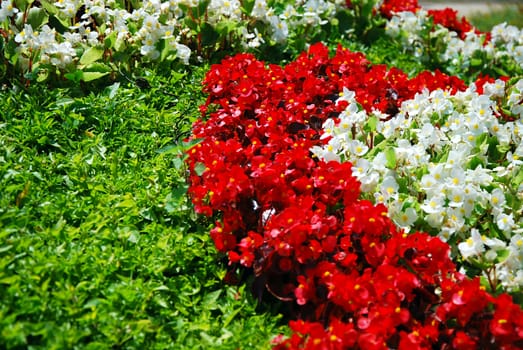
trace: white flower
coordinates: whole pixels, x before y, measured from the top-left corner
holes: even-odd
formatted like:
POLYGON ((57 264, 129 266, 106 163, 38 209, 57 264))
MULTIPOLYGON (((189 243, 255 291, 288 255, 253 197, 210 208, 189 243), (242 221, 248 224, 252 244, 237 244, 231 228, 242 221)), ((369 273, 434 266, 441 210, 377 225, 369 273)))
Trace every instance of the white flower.
POLYGON ((399 186, 394 177, 392 176, 386 176, 383 180, 380 187, 380 192, 386 200, 393 199, 397 200, 398 198, 398 192, 399 186))
POLYGON ((76 51, 72 46, 71 42, 64 42, 60 43, 56 43, 52 45, 46 50, 46 54, 49 55, 52 64, 60 68, 64 68, 71 63, 76 55, 76 51))
POLYGON ((4 0, 1 2, 0 11, 0 22, 4 22, 8 17, 12 17, 13 16, 19 12, 18 8, 14 6, 12 0, 4 0))
POLYGON ((367 145, 362 142, 358 140, 352 140, 349 144, 349 148, 351 153, 359 157, 360 157, 366 154, 369 149, 367 145))
POLYGON ((490 197, 490 203, 495 211, 501 212, 502 211, 506 201, 504 193, 500 188, 496 188, 491 192, 490 197))
POLYGON ((417 219, 417 214, 415 209, 411 207, 410 207, 405 210, 406 211, 400 212, 394 216, 394 222, 401 227, 405 229, 410 227, 417 219))
POLYGON ((370 168, 370 162, 367 160, 363 158, 358 158, 355 163, 354 161, 353 163, 352 170, 353 175, 358 178, 358 180, 366 175, 370 168))
POLYGON ((288 26, 286 22, 281 20, 278 16, 274 15, 268 18, 269 24, 271 25, 272 33, 272 39, 278 43, 284 43, 287 39, 289 32, 288 26))
POLYGON ((189 60, 190 58, 191 52, 190 48, 185 45, 177 43, 175 43, 177 57, 185 64, 189 64, 189 60))
POLYGON ((432 198, 427 198, 421 206, 421 208, 425 213, 430 214, 439 214, 444 210, 445 196, 442 194, 438 195, 437 195, 430 197, 432 198))
POLYGON ((513 229, 514 225, 514 220, 513 215, 512 213, 508 214, 503 213, 499 213, 495 218, 496 223, 499 229, 500 229, 506 233, 510 232, 513 229))
POLYGON ((503 97, 505 93, 505 82, 502 80, 498 79, 493 83, 485 83, 483 87, 484 91, 484 95, 486 95, 490 97, 503 97))
POLYGON ((485 249, 482 238, 477 229, 471 229, 471 236, 464 242, 458 244, 458 248, 462 256, 466 259, 471 257, 480 255, 485 249))

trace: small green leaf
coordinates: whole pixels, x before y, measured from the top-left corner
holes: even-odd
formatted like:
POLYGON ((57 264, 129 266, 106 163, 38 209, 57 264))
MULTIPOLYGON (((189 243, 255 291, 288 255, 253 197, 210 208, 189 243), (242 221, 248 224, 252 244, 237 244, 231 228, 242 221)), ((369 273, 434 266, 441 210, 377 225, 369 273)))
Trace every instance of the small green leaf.
POLYGON ((364 131, 369 132, 375 132, 377 127, 378 119, 376 116, 372 115, 371 115, 364 126, 364 131))
POLYGON ((105 37, 104 42, 104 48, 107 49, 112 49, 115 45, 117 37, 117 31, 112 31, 109 35, 105 37))
POLYGON ((483 61, 481 59, 477 58, 473 58, 472 60, 471 58, 470 65, 473 67, 478 67, 482 65, 483 61))
POLYGON ((84 51, 84 52, 80 59, 79 63, 82 65, 88 65, 95 62, 101 58, 103 57, 104 50, 103 49, 98 47, 93 46, 84 51))
POLYGON ((83 74, 84 73, 80 70, 76 70, 73 72, 67 73, 64 75, 66 79, 73 81, 74 83, 78 83, 82 80, 83 74))
POLYGON ((394 169, 396 166, 396 162, 397 162, 394 148, 392 147, 387 147, 384 151, 386 159, 386 166, 390 169, 394 169))
POLYGON ((156 151, 157 153, 162 154, 171 154, 173 153, 180 154, 181 150, 179 145, 174 144, 170 144, 170 145, 165 146, 156 151))
POLYGON ((204 173, 206 168, 205 164, 199 162, 195 164, 194 170, 197 175, 200 176, 204 173))
POLYGON ((100 78, 109 74, 109 72, 83 72, 82 79, 83 81, 87 82, 95 80, 100 78))
POLYGON ((254 7, 255 1, 256 0, 244 0, 242 3, 242 10, 245 14, 250 15, 254 7))

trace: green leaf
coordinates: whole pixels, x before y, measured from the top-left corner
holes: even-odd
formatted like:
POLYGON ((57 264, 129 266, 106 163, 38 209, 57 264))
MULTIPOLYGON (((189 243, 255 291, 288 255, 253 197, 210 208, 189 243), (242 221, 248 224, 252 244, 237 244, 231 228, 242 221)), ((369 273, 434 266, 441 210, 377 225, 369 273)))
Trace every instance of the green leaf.
POLYGON ((103 77, 109 74, 109 72, 83 72, 81 80, 87 82, 102 78, 103 77))
POLYGON ((108 92, 108 97, 111 99, 113 99, 116 95, 119 89, 121 83, 117 82, 111 85, 106 88, 106 92, 108 92))
POLYGON ((67 73, 64 75, 66 79, 73 81, 74 83, 78 83, 82 80, 83 74, 84 73, 80 70, 76 70, 73 72, 67 73))
POLYGON ((378 119, 376 116, 372 115, 367 119, 367 121, 364 126, 364 131, 369 132, 375 132, 377 128, 378 120, 378 119))
POLYGON ((242 2, 242 12, 243 12, 248 15, 250 15, 254 7, 255 1, 256 0, 245 0, 243 1, 242 2))
POLYGON ((87 65, 91 64, 95 62, 103 57, 104 50, 102 48, 93 46, 85 50, 80 59, 79 63, 84 66, 87 65))
POLYGON ((185 17, 184 20, 184 24, 189 28, 194 31, 199 32, 199 26, 198 24, 193 18, 189 17, 185 17))
POLYGON ((470 61, 470 65, 473 67, 480 67, 483 63, 483 61, 481 59, 477 58, 472 58, 470 61))
MULTIPOLYGON (((219 34, 212 25, 206 22, 204 23, 203 23, 201 27, 202 43, 205 46, 212 46, 216 43, 220 36, 219 34)), ((222 33, 223 36, 227 33, 222 33)))
POLYGON ((210 2, 210 0, 199 0, 199 2, 197 8, 197 17, 199 18, 203 17, 206 13, 207 7, 209 6, 210 2))
POLYGON ((104 48, 106 49, 110 49, 114 48, 116 42, 117 36, 117 31, 112 31, 109 35, 105 37, 104 42, 104 48))
POLYGON ((518 172, 516 176, 514 176, 514 177, 511 182, 512 182, 513 186, 517 188, 523 183, 523 167, 521 167, 518 172))
POLYGON ((397 162, 394 148, 392 147, 387 147, 384 151, 386 159, 386 166, 390 169, 394 169, 396 166, 396 162, 397 162))
POLYGON ((49 16, 45 10, 44 8, 38 7, 32 7, 29 11, 27 17, 27 23, 29 24, 36 30, 42 26, 43 24, 47 23, 49 16))
POLYGON ((199 162, 195 164, 194 170, 197 175, 200 176, 203 174, 206 168, 205 164, 199 162))
POLYGON ((49 26, 54 29, 59 33, 62 34, 69 30, 67 21, 63 19, 62 19, 57 15, 53 14, 49 16, 48 23, 49 26))

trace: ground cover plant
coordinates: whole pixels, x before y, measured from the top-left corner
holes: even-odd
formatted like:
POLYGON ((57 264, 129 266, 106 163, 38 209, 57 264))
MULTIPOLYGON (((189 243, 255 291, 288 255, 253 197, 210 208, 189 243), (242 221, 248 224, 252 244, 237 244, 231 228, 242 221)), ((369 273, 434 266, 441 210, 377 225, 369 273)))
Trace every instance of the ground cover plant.
POLYGON ((170 81, 150 76, 151 89, 144 90, 132 85, 112 87, 80 98, 69 91, 52 90, 41 96, 36 89, 25 92, 2 91, 1 96, 3 109, 0 119, 0 233, 0 262, 0 347, 6 349, 80 349, 207 348, 221 345, 267 348, 271 337, 278 332, 277 316, 255 312, 256 304, 251 294, 243 288, 224 287, 221 281, 226 270, 217 263, 205 221, 197 220, 185 195, 186 188, 181 140, 188 131, 201 99, 198 78, 203 69, 185 77, 174 75, 170 81))
POLYGON ((4 190, 0 196, 0 284, 0 345, 4 348, 263 348, 406 348, 505 349, 522 348, 520 201, 521 84, 523 39, 521 29, 501 24, 488 33, 479 31, 451 10, 424 12, 416 1, 273 1, 144 2, 4 1, 0 5, 2 76, 0 134, 0 182, 4 190), (428 145, 430 162, 449 165, 457 138, 474 146, 446 181, 439 215, 462 226, 431 225, 429 192, 422 176, 433 175, 428 166, 408 167, 402 149, 418 149, 416 133, 424 127, 446 131, 445 137, 428 145), (450 184, 455 180, 471 183, 478 202, 469 213, 451 212, 459 202, 450 184), (379 175, 362 176, 366 160, 379 175), (475 119, 488 124, 488 131, 473 129, 475 119), (458 121, 470 129, 455 128, 458 121))

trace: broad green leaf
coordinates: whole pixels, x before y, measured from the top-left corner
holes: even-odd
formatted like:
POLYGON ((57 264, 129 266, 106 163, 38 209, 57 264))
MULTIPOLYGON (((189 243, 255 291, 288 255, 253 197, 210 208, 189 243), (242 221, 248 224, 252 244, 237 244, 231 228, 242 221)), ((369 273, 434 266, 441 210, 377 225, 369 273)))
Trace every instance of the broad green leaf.
POLYGON ((481 59, 477 58, 472 58, 470 62, 470 65, 473 67, 478 67, 482 65, 483 61, 481 59))
POLYGON ((59 9, 53 4, 50 2, 46 0, 40 0, 40 4, 42 5, 42 8, 46 10, 48 14, 56 15, 60 13, 59 9))
POLYGON ((39 28, 46 23, 47 23, 49 16, 43 7, 32 7, 29 11, 27 17, 27 23, 31 25, 34 29, 38 29, 39 28))
POLYGON ((92 46, 85 50, 81 57, 79 62, 80 64, 85 66, 93 63, 97 61, 103 57, 104 49, 94 46, 92 46))
POLYGON ((109 99, 113 99, 116 95, 118 92, 120 85, 120 83, 119 82, 115 82, 115 83, 111 85, 106 88, 106 92, 108 92, 108 95, 109 99))

